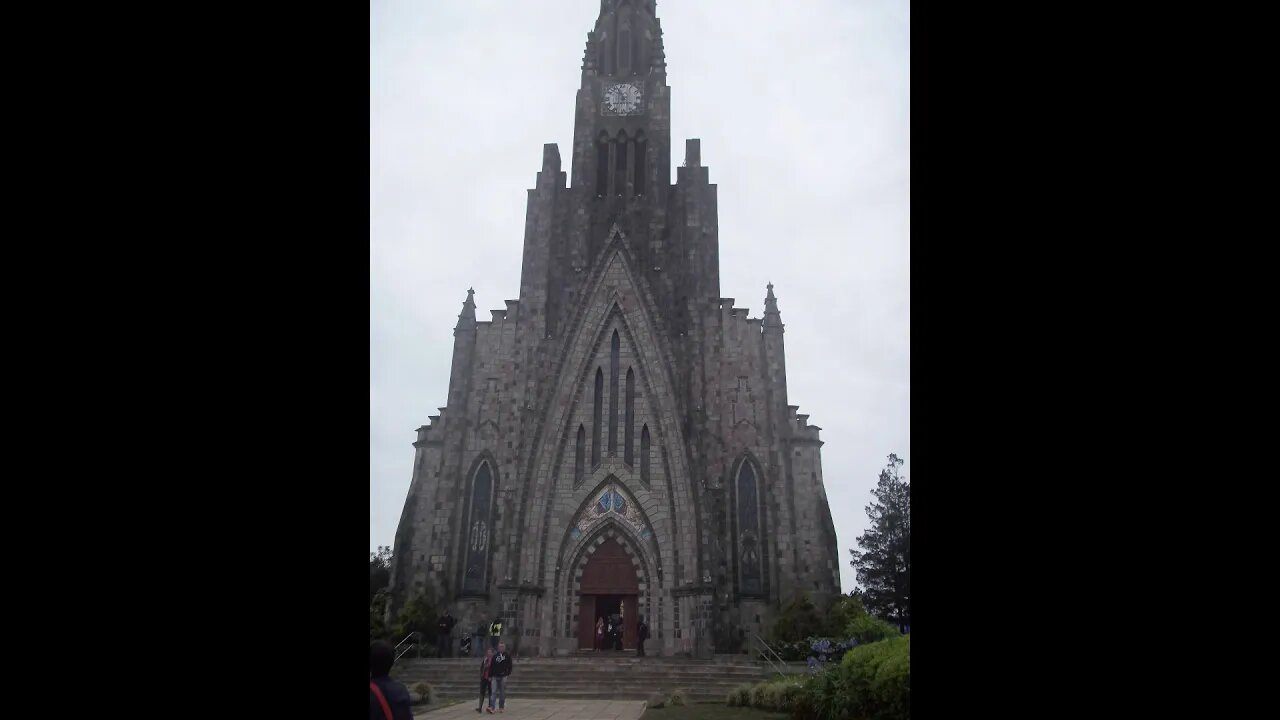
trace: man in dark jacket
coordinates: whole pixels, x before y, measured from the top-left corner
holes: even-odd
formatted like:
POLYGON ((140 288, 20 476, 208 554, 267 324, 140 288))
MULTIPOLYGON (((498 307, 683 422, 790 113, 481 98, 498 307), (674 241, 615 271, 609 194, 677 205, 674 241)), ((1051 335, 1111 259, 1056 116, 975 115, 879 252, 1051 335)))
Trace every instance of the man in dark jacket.
POLYGON ((442 658, 451 656, 451 645, 450 641, 452 628, 456 622, 452 616, 450 611, 447 610, 437 621, 437 656, 442 658))
POLYGON ((512 670, 512 659, 508 652, 505 642, 499 642, 498 647, 498 652, 494 655, 492 665, 492 674, 490 682, 490 695, 488 712, 493 714, 495 697, 499 713, 505 712, 505 698, 506 682, 512 670))
POLYGON ((370 648, 370 693, 369 720, 413 720, 409 691, 403 684, 390 678, 389 673, 394 661, 394 651, 390 644, 383 641, 375 641, 370 648))
POLYGON ((637 656, 641 657, 645 655, 644 644, 649 635, 649 629, 647 623, 641 618, 637 630, 637 656))

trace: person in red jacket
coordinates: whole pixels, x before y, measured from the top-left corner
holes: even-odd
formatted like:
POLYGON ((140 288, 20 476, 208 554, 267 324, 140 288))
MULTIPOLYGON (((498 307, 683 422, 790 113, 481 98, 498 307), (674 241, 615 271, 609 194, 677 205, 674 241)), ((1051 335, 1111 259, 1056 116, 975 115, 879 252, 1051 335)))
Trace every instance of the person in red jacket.
POLYGON ((480 713, 489 694, 491 685, 492 667, 492 662, 494 653, 493 649, 488 648, 482 661, 481 668, 481 689, 480 700, 475 712, 480 713))

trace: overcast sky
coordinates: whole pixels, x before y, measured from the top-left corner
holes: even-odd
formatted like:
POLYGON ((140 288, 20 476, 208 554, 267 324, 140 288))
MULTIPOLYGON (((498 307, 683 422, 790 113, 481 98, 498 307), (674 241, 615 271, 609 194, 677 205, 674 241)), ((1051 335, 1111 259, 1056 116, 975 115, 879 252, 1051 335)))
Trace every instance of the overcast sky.
MULTIPOLYGON (((721 293, 760 318, 767 282, 773 281, 784 323, 789 401, 821 428, 823 473, 839 540, 843 590, 855 586, 847 554, 868 524, 864 509, 889 452, 905 457, 910 475, 909 287, 909 4, 904 0, 659 0, 672 100, 672 183, 688 138, 701 138, 703 163, 718 186, 721 293)), ((541 164, 543 142, 557 142, 569 171, 575 103, 586 38, 599 12, 598 0, 371 0, 370 74, 370 546, 391 545, 412 475, 414 430, 446 402, 454 326, 468 287, 475 287, 478 317, 518 297, 526 199, 541 164)))

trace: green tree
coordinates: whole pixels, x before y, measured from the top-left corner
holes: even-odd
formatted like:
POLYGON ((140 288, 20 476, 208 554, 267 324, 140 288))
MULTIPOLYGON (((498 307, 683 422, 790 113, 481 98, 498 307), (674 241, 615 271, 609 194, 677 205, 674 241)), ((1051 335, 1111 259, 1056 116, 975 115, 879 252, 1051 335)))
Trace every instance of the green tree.
POLYGON ((782 610, 775 621, 772 632, 772 640, 776 642, 793 642, 820 635, 824 629, 824 621, 806 593, 797 593, 782 610))
POLYGON ((847 629, 853 619, 867 613, 860 598, 846 595, 840 595, 833 600, 826 616, 825 627, 823 635, 830 638, 847 639, 847 629))
POLYGON ((888 465, 881 471, 877 487, 872 491, 875 501, 865 508, 872 526, 856 540, 861 550, 850 550, 862 601, 870 613, 896 622, 900 625, 909 625, 911 613, 910 606, 910 484, 899 472, 905 461, 890 453, 888 465))
POLYGON ((395 637, 398 641, 413 632, 420 633, 419 643, 421 647, 432 647, 436 636, 436 629, 437 611, 426 594, 420 593, 410 598, 396 615, 395 637))
POLYGON ((370 552, 370 585, 369 592, 371 605, 378 592, 387 588, 390 584, 392 549, 388 546, 379 546, 376 553, 370 552))
POLYGON ((385 590, 380 590, 371 598, 369 611, 370 615, 369 623, 370 629, 370 642, 377 640, 389 640, 389 633, 384 621, 387 595, 385 590))
POLYGON ((369 586, 370 640, 389 639, 390 633, 384 622, 384 617, 390 582, 390 571, 392 555, 392 549, 387 546, 379 546, 376 552, 370 552, 370 588, 369 586))

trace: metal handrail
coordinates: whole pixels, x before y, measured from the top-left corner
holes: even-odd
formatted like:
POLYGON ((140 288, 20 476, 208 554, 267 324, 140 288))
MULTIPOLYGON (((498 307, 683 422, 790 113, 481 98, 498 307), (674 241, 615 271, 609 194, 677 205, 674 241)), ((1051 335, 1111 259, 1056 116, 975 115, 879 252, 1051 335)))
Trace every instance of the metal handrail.
POLYGON ((770 664, 771 668, 781 676, 785 678, 787 674, 780 670, 771 657, 770 654, 784 667, 786 667, 785 660, 756 633, 752 632, 749 635, 762 646, 765 650, 757 650, 757 653, 770 664))
POLYGON ((417 644, 416 640, 417 632, 411 632, 395 646, 396 655, 395 656, 395 660, 397 660, 411 649, 417 644), (405 646, 403 650, 400 650, 401 646, 405 646), (408 643, 407 647, 404 645, 408 643))

